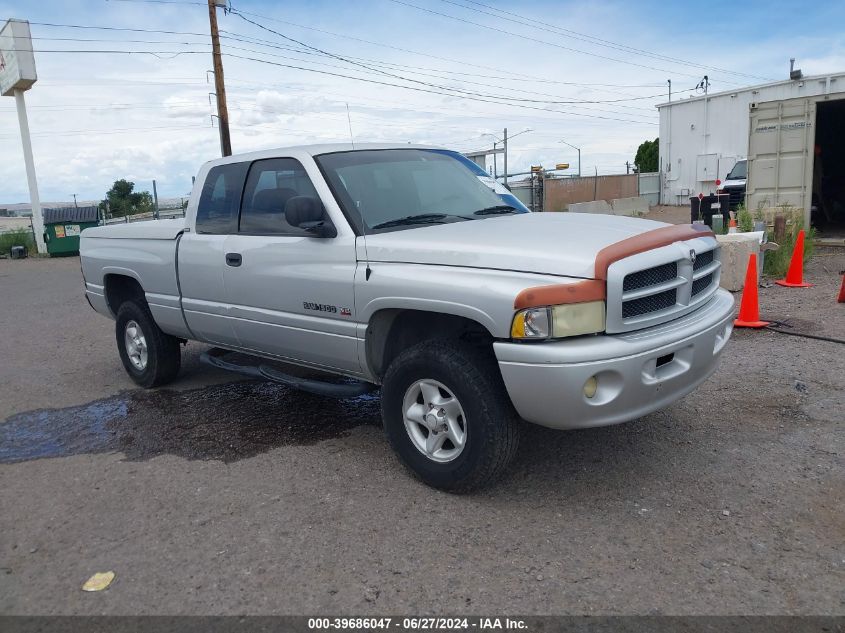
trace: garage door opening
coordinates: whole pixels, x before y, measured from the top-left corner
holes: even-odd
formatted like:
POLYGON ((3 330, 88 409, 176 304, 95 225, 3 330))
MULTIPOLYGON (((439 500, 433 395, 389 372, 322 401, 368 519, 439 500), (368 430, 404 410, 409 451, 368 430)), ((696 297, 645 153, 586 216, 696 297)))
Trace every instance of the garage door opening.
POLYGON ((840 234, 845 233, 845 98, 834 101, 817 101, 812 187, 812 223, 820 232, 840 234))

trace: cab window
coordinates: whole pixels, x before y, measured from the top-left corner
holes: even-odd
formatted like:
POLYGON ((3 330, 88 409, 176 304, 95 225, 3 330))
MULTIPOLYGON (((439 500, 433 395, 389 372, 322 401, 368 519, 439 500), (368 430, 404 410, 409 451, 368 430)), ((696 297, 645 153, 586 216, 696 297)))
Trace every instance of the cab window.
POLYGON ((247 162, 213 166, 206 176, 197 209, 196 226, 197 233, 214 234, 227 234, 236 232, 241 193, 248 166, 247 162))
POLYGON ((255 161, 251 166, 246 182, 240 215, 239 232, 243 234, 262 235, 293 235, 297 236, 310 235, 305 230, 289 225, 285 219, 285 206, 290 199, 299 196, 319 197, 304 167, 296 160, 288 157, 255 161))

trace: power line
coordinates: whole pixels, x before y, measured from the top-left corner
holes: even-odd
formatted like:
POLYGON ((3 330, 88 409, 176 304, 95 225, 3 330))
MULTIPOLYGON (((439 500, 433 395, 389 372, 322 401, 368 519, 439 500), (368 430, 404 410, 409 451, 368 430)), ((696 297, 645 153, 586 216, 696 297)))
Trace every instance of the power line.
POLYGON ((161 55, 170 55, 165 59, 171 59, 184 54, 207 54, 211 51, 157 51, 131 50, 105 49, 93 49, 89 50, 83 49, 68 49, 64 50, 50 49, 16 49, 25 52, 32 52, 41 54, 45 53, 80 54, 97 54, 101 53, 106 54, 148 54, 158 57, 161 55))
MULTIPOLYGON (((566 84, 568 83, 542 78, 532 75, 484 65, 471 62, 465 59, 460 60, 441 56, 365 39, 345 34, 296 23, 248 11, 239 10, 239 13, 307 30, 371 45, 447 62, 451 64, 456 64, 460 67, 470 67, 512 75, 514 81, 532 81, 546 83, 555 83, 566 84)), ((601 86, 626 88, 631 86, 608 84, 583 84, 572 82, 571 85, 586 86, 601 86)))
POLYGON ((474 101, 483 102, 535 110, 600 119, 649 125, 657 125, 657 123, 649 123, 627 119, 623 119, 593 115, 576 112, 531 106, 519 103, 511 103, 490 99, 471 96, 391 83, 377 80, 364 78, 288 64, 246 56, 230 54, 230 57, 276 66, 311 72, 370 83, 420 92, 435 94, 474 101))
MULTIPOLYGON (((573 100, 533 99, 520 98, 479 92, 450 87, 400 75, 376 68, 324 50, 307 44, 272 29, 242 15, 236 9, 230 10, 243 20, 260 28, 276 35, 286 40, 357 67, 363 68, 391 78, 421 85, 439 90, 451 91, 456 93, 469 95, 475 97, 491 98, 524 103, 537 103, 559 105, 571 105, 580 103, 589 104, 611 103, 629 100, 625 99, 602 101, 573 100)), ((647 97, 636 97, 636 99, 647 98, 654 98, 663 95, 656 95, 647 97)), ((264 54, 256 51, 248 51, 253 53, 264 54)))
POLYGON ((124 27, 102 26, 71 24, 51 23, 30 21, 31 25, 43 26, 57 28, 65 28, 113 31, 134 32, 167 34, 180 35, 190 35, 203 37, 207 37, 208 33, 201 33, 180 31, 148 29, 124 27))
MULTIPOLYGON (((145 132, 154 131, 174 130, 197 129, 210 129, 210 126, 191 125, 189 126, 173 126, 121 128, 106 130, 91 129, 83 130, 72 130, 56 132, 40 132, 32 133, 31 136, 47 136, 51 137, 58 136, 71 136, 91 134, 117 134, 126 132, 141 131, 145 132)), ((0 137, 10 138, 16 136, 13 134, 0 135, 0 137)))
MULTIPOLYGON (((479 23, 467 19, 419 6, 403 0, 390 0, 391 2, 416 9, 428 13, 493 31, 513 36, 522 39, 551 46, 557 48, 606 60, 630 65, 671 74, 678 74, 690 77, 698 77, 697 74, 682 73, 635 62, 628 60, 620 59, 578 49, 517 33, 496 27, 479 23)), ((724 80, 727 83, 733 83, 724 80)))
POLYGON ((127 43, 169 44, 182 45, 207 45, 206 42, 191 42, 168 40, 127 39, 84 38, 52 37, 32 37, 31 40, 46 41, 61 41, 94 43, 117 43, 115 44, 127 43))
POLYGON ((105 1, 132 3, 143 3, 166 4, 173 4, 194 5, 207 6, 207 3, 190 0, 107 0, 105 1))
POLYGON ((734 75, 769 81, 769 78, 693 62, 629 46, 576 31, 548 24, 539 23, 517 13, 497 8, 475 0, 463 0, 469 4, 476 5, 497 12, 493 13, 465 5, 453 0, 440 0, 442 2, 532 28, 556 34, 561 34, 567 37, 588 43, 630 53, 634 53, 663 61, 734 75), (510 17, 504 17, 496 14, 503 14, 510 17))
MULTIPOLYGON (((423 82, 425 85, 446 90, 452 90, 476 96, 480 96, 496 98, 504 100, 525 101, 531 103, 543 103, 562 104, 593 111, 604 112, 629 116, 647 116, 635 113, 623 112, 612 110, 607 110, 599 108, 585 108, 580 104, 597 104, 606 103, 602 101, 585 101, 581 100, 573 101, 535 100, 527 100, 506 96, 508 95, 492 95, 484 93, 478 93, 465 91, 449 87, 423 82)), ((229 45, 228 49, 236 50, 269 56, 275 58, 290 59, 320 66, 343 70, 346 70, 346 68, 328 64, 281 55, 268 53, 229 45)), ((631 106, 620 105, 620 107, 647 111, 652 117, 657 115, 652 109, 647 110, 631 106)), ((510 90, 506 87, 493 86, 501 89, 510 90)), ((467 83, 478 83, 476 82, 464 82, 467 83)), ((614 103, 612 100, 607 103, 614 103)), ((358 71, 366 73, 368 71, 358 71)))
MULTIPOLYGON (((603 100, 594 100, 571 98, 566 101, 557 101, 563 98, 559 95, 505 86, 491 85, 487 82, 478 82, 462 79, 463 83, 490 87, 508 91, 524 93, 528 94, 553 97, 553 99, 535 99, 527 100, 497 95, 486 95, 482 93, 471 93, 483 96, 494 96, 506 99, 540 103, 573 104, 622 104, 617 107, 647 111, 653 115, 653 108, 644 108, 624 105, 624 102, 631 101, 653 99, 666 96, 664 93, 626 98, 603 100)), ((345 68, 295 57, 253 50, 231 45, 226 45, 231 49, 255 53, 277 58, 287 59, 334 68, 345 68)), ((252 42, 238 38, 227 38, 235 41, 284 50, 291 50, 309 55, 320 55, 320 53, 311 52, 290 47, 252 42)), ((442 79, 453 80, 454 78, 419 71, 417 74, 433 76, 442 79)), ((425 83, 430 86, 450 90, 460 90, 449 86, 425 83)), ((392 67, 399 65, 373 61, 377 65, 392 67)), ((349 59, 361 59, 357 58, 344 56, 344 60, 349 59)), ((679 92, 686 92, 696 90, 692 88, 679 92)), ((396 75, 388 74, 392 77, 399 77, 396 75)), ((508 78, 500 77, 500 79, 508 80, 508 78)), ((378 74, 385 74, 379 70, 378 74)), ((402 77, 408 81, 414 81, 409 79, 402 77)))
MULTIPOLYGON (((431 105, 425 109, 418 107, 411 112, 415 115, 450 116, 456 115, 462 118, 479 119, 485 120, 489 119, 500 120, 502 116, 502 112, 492 112, 476 109, 471 110, 450 108, 439 105, 434 110, 431 105)), ((376 104, 369 107, 386 106, 398 106, 407 114, 407 102, 392 100, 362 97, 358 94, 351 95, 347 93, 340 94, 326 90, 321 90, 321 95, 338 97, 343 103, 347 102, 359 104, 376 104)), ((267 82, 259 83, 233 80, 232 83, 255 89, 270 88, 279 88, 289 91, 313 93, 311 89, 299 89, 284 85, 267 82)), ((570 120, 562 117, 546 117, 535 114, 526 114, 515 113, 511 111, 507 116, 518 119, 527 119, 534 122, 541 121, 557 124, 570 120)), ((601 121, 582 121, 581 125, 593 124, 604 125, 601 121)), ((546 109, 550 112, 560 115, 566 115, 570 112, 546 109)), ((508 106, 513 104, 497 103, 495 104, 508 106)))
MULTIPOLYGON (((595 87, 628 88, 659 88, 664 87, 666 83, 634 84, 617 84, 570 82, 555 80, 546 78, 516 77, 504 77, 500 75, 489 75, 446 69, 424 67, 388 62, 348 55, 343 55, 347 58, 362 61, 379 64, 384 66, 404 68, 421 71, 430 71, 456 75, 498 80, 567 85, 591 89, 595 87)), ((306 49, 287 46, 252 36, 229 31, 221 30, 222 37, 236 41, 247 43, 263 45, 290 51, 311 54, 306 49)), ((256 15, 251 13, 240 11, 245 14, 256 15)), ((613 92, 618 95, 618 90, 613 92)), ((265 17, 264 19, 273 19, 265 17)))
MULTIPOLYGON (((316 52, 277 44, 263 43, 267 40, 252 41, 238 37, 229 37, 225 39, 262 46, 310 55, 322 56, 316 52)), ((559 95, 505 86, 492 86, 487 82, 476 82, 461 78, 463 83, 497 88, 501 90, 544 96, 549 96, 559 99, 559 95)), ((328 64, 282 55, 269 53, 265 51, 256 51, 228 45, 231 49, 242 50, 267 55, 277 58, 288 59, 334 68, 343 68, 328 64)), ((351 56, 343 56, 349 59, 368 61, 378 66, 385 66, 392 70, 394 67, 412 69, 418 69, 419 67, 401 65, 351 56)), ((655 115, 654 109, 621 104, 617 106, 629 110, 642 110, 655 115)), ((604 101, 598 100, 592 101, 573 98, 572 103, 614 103, 618 100, 608 100, 604 101)), ((440 79, 455 80, 455 78, 427 72, 422 72, 418 70, 417 74, 435 77, 440 79)), ((629 100, 634 100, 663 97, 663 93, 647 97, 641 96, 634 96, 629 100)), ((487 77, 510 81, 509 77, 487 77)), ((469 73, 461 73, 470 76, 479 76, 469 73)), ((544 103, 552 100, 536 100, 544 103)), ((627 101, 626 98, 618 101, 627 101)))

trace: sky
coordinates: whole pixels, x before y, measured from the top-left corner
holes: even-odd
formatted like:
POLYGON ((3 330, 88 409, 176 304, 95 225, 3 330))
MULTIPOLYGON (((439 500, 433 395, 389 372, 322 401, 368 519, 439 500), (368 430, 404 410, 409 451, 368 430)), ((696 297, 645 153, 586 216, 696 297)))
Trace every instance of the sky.
MULTIPOLYGON (((711 93, 787 78, 790 56, 806 75, 845 71, 845 1, 822 1, 799 5, 780 1, 685 2, 436 0, 285 1, 230 0, 231 12, 218 11, 233 151, 237 153, 300 144, 349 141, 367 141, 435 144, 463 151, 487 149, 509 129, 509 172, 568 161, 576 172, 579 147, 583 174, 624 173, 640 142, 658 136, 657 104, 666 101, 669 79, 674 99, 696 95, 695 86, 708 74, 711 93)), ((11 17, 30 20, 39 81, 25 94, 41 201, 100 200, 116 179, 131 179, 139 190, 151 190, 155 178, 159 197, 188 196, 201 163, 220 156, 214 89, 207 3, 199 0, 0 0, 0 23, 11 17)), ((14 99, 0 97, 0 205, 30 201, 14 99)))

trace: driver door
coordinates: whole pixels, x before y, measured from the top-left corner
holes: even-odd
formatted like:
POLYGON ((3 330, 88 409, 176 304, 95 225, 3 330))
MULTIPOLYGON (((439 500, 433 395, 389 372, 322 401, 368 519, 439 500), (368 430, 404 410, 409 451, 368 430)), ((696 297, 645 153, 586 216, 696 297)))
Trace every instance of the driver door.
POLYGON ((224 278, 235 332, 241 348, 270 354, 302 364, 356 373, 360 371, 354 314, 354 281, 356 258, 354 236, 329 238, 321 238, 287 223, 284 212, 287 201, 296 196, 319 197, 307 172, 298 160, 291 158, 274 158, 252 162, 249 169, 243 194, 237 231, 227 237, 225 247, 227 257, 224 278))

